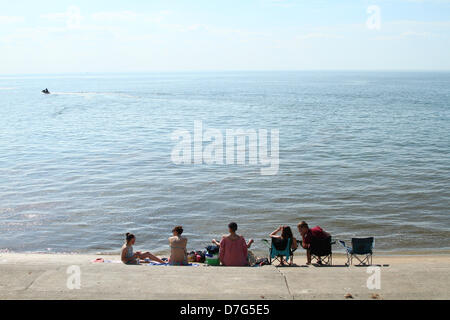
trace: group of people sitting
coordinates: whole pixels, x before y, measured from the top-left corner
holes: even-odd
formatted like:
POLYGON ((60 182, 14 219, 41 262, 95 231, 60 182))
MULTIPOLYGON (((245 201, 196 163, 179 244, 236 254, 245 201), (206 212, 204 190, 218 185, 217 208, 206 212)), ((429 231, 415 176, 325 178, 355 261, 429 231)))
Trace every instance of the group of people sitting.
MULTIPOLYGON (((215 239, 211 240, 213 244, 219 246, 219 258, 222 266, 245 266, 249 265, 248 256, 248 250, 255 240, 251 239, 247 242, 243 236, 237 234, 238 225, 232 221, 228 226, 229 234, 223 236, 220 242, 215 239)), ((187 245, 188 239, 182 235, 183 231, 182 226, 176 226, 172 231, 173 235, 168 239, 171 251, 168 265, 188 265, 187 250, 187 245)), ((161 263, 167 262, 154 255, 149 252, 133 252, 133 246, 136 241, 136 237, 132 234, 126 233, 126 241, 121 250, 121 259, 124 264, 137 264, 139 260, 150 261, 161 263)), ((307 264, 311 264, 311 259, 310 246, 313 238, 322 239, 329 237, 328 233, 318 226, 310 229, 306 222, 302 221, 297 226, 299 232, 302 239, 300 243, 302 247, 306 250, 307 264)), ((293 251, 298 248, 298 242, 289 226, 281 226, 274 231, 270 235, 275 246, 284 247, 289 243, 293 251)), ((280 263, 285 264, 282 258, 280 263)))

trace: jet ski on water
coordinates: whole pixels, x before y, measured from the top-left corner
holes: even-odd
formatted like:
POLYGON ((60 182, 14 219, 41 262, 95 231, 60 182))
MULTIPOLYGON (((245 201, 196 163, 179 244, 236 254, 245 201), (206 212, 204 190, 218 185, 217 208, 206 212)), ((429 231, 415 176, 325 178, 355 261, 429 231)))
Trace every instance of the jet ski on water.
POLYGON ((50 94, 49 90, 47 88, 43 90, 42 89, 42 93, 46 94, 50 94))

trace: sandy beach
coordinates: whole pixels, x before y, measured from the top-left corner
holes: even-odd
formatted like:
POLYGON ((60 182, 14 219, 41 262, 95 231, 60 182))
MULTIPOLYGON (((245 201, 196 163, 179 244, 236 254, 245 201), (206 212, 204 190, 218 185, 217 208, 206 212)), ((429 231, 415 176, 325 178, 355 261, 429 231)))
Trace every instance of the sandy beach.
POLYGON ((374 266, 379 266, 380 282, 380 289, 367 287, 368 277, 373 276, 375 271, 366 267, 344 266, 346 259, 344 255, 335 254, 333 267, 307 266, 301 264, 305 262, 305 256, 295 256, 296 267, 281 267, 269 266, 244 268, 200 266, 194 267, 140 266, 127 266, 119 263, 119 256, 49 254, 24 254, 6 253, 0 255, 0 299, 168 299, 172 300, 185 299, 298 299, 302 300, 319 299, 450 299, 450 254, 420 255, 375 255, 373 260, 374 266), (69 279, 79 267, 79 289, 74 288, 74 282, 69 279), (92 261, 100 257, 113 262, 109 263, 96 263, 92 261))

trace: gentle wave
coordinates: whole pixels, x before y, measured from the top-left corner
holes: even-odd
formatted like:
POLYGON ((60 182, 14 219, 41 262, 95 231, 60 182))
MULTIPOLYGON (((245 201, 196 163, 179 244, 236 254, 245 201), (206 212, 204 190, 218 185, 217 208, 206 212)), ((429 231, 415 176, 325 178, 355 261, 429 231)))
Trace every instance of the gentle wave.
POLYGON ((347 240, 356 236, 376 236, 376 249, 382 252, 442 252, 450 248, 450 157, 450 118, 449 99, 450 75, 446 73, 267 73, 154 75, 31 77, 8 79, 0 78, 0 88, 16 87, 7 94, 0 95, 0 219, 0 249, 16 252, 36 252, 115 253, 121 245, 126 231, 137 234, 137 247, 158 252, 167 252, 167 240, 174 225, 180 224, 184 226, 190 249, 201 249, 226 232, 228 222, 235 219, 242 234, 256 240, 254 250, 261 253, 266 249, 260 240, 280 225, 287 224, 294 228, 301 219, 321 226, 339 239, 347 240), (170 160, 174 143, 170 134, 180 129, 193 133, 194 120, 202 120, 205 128, 228 129, 280 129, 280 170, 276 176, 261 176, 259 166, 217 165, 176 165, 170 160), (53 95, 45 96, 40 93, 40 87, 48 87, 53 95))

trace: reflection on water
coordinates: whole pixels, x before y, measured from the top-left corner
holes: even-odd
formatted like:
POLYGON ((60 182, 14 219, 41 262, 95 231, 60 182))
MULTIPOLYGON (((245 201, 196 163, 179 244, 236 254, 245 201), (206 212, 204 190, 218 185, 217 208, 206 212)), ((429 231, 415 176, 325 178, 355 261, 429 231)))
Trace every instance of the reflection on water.
POLYGON ((27 77, 0 78, 0 187, 0 249, 16 251, 63 252, 117 252, 126 231, 137 234, 137 247, 160 251, 167 251, 167 239, 173 226, 179 224, 184 226, 190 249, 200 249, 225 233, 227 223, 234 219, 239 225, 239 231, 248 238, 255 238, 255 251, 265 250, 260 240, 281 224, 295 225, 301 220, 320 225, 336 237, 347 240, 354 236, 375 236, 377 251, 417 250, 421 252, 449 249, 450 144, 449 73, 267 72, 269 73, 198 73, 97 76, 27 77), (170 156, 175 143, 169 136, 177 129, 193 130, 194 120, 202 120, 205 128, 230 129, 280 129, 280 169, 276 176, 261 176, 259 166, 207 165, 173 165, 170 156), (40 90, 46 87, 57 94, 41 95, 40 90))

